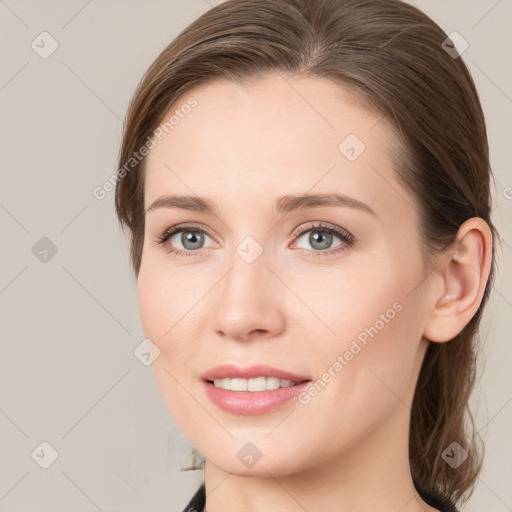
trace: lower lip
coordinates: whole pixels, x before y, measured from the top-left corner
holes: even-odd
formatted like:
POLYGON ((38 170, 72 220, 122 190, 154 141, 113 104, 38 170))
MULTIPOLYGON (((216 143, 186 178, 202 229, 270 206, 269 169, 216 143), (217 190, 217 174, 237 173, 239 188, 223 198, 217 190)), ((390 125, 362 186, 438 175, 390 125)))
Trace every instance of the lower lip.
POLYGON ((294 398, 303 391, 310 381, 306 381, 289 387, 263 391, 254 392, 244 391, 232 391, 217 387, 212 383, 203 380, 205 392, 212 402, 222 409, 227 412, 243 415, 255 415, 270 412, 286 402, 294 398))

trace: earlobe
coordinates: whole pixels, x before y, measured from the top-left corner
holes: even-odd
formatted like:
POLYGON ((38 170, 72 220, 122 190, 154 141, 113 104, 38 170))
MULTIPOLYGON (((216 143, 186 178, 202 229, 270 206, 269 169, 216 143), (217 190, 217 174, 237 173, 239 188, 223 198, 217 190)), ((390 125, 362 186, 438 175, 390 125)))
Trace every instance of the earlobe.
POLYGON ((492 234, 488 225, 483 219, 474 217, 468 220, 461 225, 456 236, 456 240, 449 250, 440 253, 437 269, 432 278, 440 281, 439 286, 432 287, 428 315, 423 335, 429 340, 435 342, 444 342, 452 339, 459 334, 475 314, 481 302, 489 275, 492 261, 492 234))

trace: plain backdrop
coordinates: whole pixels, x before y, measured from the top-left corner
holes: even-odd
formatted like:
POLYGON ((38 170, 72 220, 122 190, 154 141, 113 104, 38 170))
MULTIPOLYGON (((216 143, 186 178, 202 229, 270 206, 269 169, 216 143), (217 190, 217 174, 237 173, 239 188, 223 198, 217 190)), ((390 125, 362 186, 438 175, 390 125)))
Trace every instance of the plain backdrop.
MULTIPOLYGON (((1 329, 0 376, 0 510, 26 512, 181 511, 203 479, 202 471, 179 471, 188 462, 191 446, 175 426, 161 400, 151 366, 145 366, 134 354, 144 337, 139 318, 135 279, 128 265, 128 244, 121 235, 114 212, 113 191, 100 201, 91 193, 115 172, 124 116, 130 99, 143 73, 164 47, 192 21, 215 4, 204 0, 71 0, 0 0, 0 115, 1 181, 0 185, 1 257, 0 287, 1 329)), ((498 252, 499 270, 481 329, 483 347, 478 383, 473 398, 479 432, 486 444, 485 466, 476 490, 465 511, 512 511, 512 390, 510 337, 512 312, 511 251, 512 187, 512 61, 511 0, 415 0, 414 4, 439 23, 448 34, 456 30, 470 45, 462 55, 474 78, 486 116, 495 179, 493 219, 505 242, 498 252)))

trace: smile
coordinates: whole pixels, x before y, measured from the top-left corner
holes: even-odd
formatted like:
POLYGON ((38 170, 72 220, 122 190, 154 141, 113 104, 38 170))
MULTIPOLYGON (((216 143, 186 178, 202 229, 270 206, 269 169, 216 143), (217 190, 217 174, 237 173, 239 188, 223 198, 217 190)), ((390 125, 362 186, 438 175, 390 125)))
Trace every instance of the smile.
POLYGON ((274 390, 280 388, 285 388, 295 386, 297 382, 286 379, 281 379, 277 377, 266 377, 262 376, 260 377, 252 378, 248 379, 244 378, 229 378, 215 379, 213 383, 215 387, 233 391, 247 391, 251 392, 268 391, 274 390))

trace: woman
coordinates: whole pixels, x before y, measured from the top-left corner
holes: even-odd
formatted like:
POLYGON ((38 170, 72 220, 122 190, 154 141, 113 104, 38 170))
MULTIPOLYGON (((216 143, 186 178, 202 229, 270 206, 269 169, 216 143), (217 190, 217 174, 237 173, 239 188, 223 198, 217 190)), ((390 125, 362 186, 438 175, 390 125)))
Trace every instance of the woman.
POLYGON ((453 511, 470 497, 482 462, 467 406, 475 371, 475 336, 493 279, 495 229, 491 221, 490 170, 486 128, 475 86, 451 39, 426 15, 399 0, 227 0, 192 23, 158 57, 142 79, 129 108, 120 156, 116 198, 117 215, 131 236, 131 261, 137 277, 141 320, 153 354, 155 374, 165 403, 175 422, 204 459, 204 483, 184 510, 361 511, 453 511))

